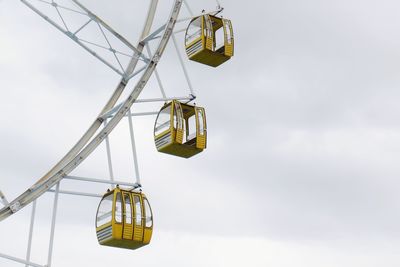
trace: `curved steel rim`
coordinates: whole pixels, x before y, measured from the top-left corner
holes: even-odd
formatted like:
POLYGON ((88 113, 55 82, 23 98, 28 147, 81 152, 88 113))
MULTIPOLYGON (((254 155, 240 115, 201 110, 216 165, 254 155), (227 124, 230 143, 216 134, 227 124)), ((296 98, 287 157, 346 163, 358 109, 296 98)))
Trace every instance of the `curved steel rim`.
MULTIPOLYGON (((165 28, 164 33, 160 41, 157 49, 142 76, 127 98, 120 107, 115 115, 103 129, 89 142, 91 138, 100 127, 102 123, 102 119, 97 119, 85 134, 64 158, 34 185, 14 200, 6 207, 0 210, 0 221, 4 220, 39 197, 52 187, 58 183, 85 160, 102 142, 107 137, 126 114, 138 97, 144 88, 155 69, 166 47, 171 36, 181 8, 183 0, 175 0, 172 10, 165 28)), ((126 82, 123 78, 113 95, 104 108, 102 114, 114 106, 126 86, 126 82)), ((149 31, 151 27, 147 23, 153 20, 158 0, 152 0, 147 20, 142 36, 147 35, 144 31, 149 31), (155 10, 152 12, 152 8, 155 10)), ((131 62, 128 68, 133 70, 137 63, 137 59, 136 62, 131 62)), ((145 43, 140 41, 138 48, 143 50, 145 43)))

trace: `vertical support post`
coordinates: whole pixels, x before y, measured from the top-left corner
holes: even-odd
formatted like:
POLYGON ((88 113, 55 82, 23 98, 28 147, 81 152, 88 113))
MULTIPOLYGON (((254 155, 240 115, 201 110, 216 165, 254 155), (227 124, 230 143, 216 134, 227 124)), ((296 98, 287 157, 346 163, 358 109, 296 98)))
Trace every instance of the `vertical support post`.
POLYGON ((176 39, 175 34, 172 34, 172 38, 177 54, 183 70, 185 76, 190 90, 191 95, 194 96, 196 96, 195 95, 191 81, 186 67, 184 63, 183 58, 180 52, 178 44, 176 39))
MULTIPOLYGON (((29 234, 27 251, 26 256, 26 262, 30 262, 31 253, 32 245, 33 233, 35 220, 36 210, 37 201, 35 199, 32 204, 32 208, 31 217, 29 234)), ((28 263, 27 265, 26 263, 25 267, 29 267, 28 263)))
POLYGON ((52 261, 53 251, 54 243, 55 227, 57 214, 58 204, 59 195, 60 187, 60 181, 56 186, 54 201, 53 207, 53 211, 51 229, 49 247, 48 258, 48 262, 46 267, 51 267, 52 261))
MULTIPOLYGON (((108 166, 110 179, 113 183, 114 181, 114 175, 112 162, 111 153, 109 137, 108 135, 105 140, 106 142, 106 148, 107 154, 108 166)), ((105 127, 107 124, 107 118, 104 122, 105 127)), ((116 186, 112 185, 111 187, 113 188, 116 186)))
MULTIPOLYGON (((165 91, 165 90, 161 81, 161 78, 160 77, 157 69, 154 70, 159 87, 162 94, 163 98, 167 98, 165 91)), ((149 58, 153 58, 151 57, 153 56, 150 48, 148 43, 146 43, 146 47, 149 58)))
POLYGON ((128 118, 130 134, 131 139, 132 151, 133 155, 135 172, 136 178, 136 182, 137 184, 141 184, 140 180, 140 176, 139 171, 137 154, 136 150, 136 146, 133 128, 132 116, 131 109, 129 109, 128 112, 128 118))

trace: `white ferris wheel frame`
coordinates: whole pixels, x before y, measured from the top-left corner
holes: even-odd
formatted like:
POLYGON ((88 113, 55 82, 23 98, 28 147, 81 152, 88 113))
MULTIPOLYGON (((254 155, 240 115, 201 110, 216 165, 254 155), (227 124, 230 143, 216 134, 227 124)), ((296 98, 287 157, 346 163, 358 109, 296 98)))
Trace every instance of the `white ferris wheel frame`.
POLYGON ((174 0, 170 14, 166 23, 155 30, 151 32, 159 0, 150 0, 147 15, 138 44, 135 46, 77 0, 69 0, 75 3, 77 9, 71 9, 57 4, 57 0, 19 0, 24 4, 64 34, 115 72, 119 74, 121 78, 114 92, 101 111, 98 116, 85 133, 65 156, 31 187, 22 194, 12 201, 8 201, 5 195, 0 190, 0 203, 3 207, 0 211, 0 222, 32 203, 32 208, 27 250, 25 259, 23 259, 0 253, 0 258, 6 259, 32 267, 51 267, 52 261, 55 228, 59 194, 66 194, 90 197, 102 197, 102 195, 90 193, 60 190, 60 183, 63 179, 95 183, 107 184, 112 186, 119 185, 130 187, 134 189, 141 186, 132 117, 136 116, 157 115, 157 111, 152 112, 132 113, 131 108, 134 103, 163 102, 175 99, 190 101, 194 100, 196 96, 175 35, 186 30, 184 29, 174 31, 175 25, 181 22, 185 22, 203 14, 214 14, 220 12, 222 9, 218 0, 216 0, 218 10, 195 15, 186 0, 174 0), (115 181, 114 178, 109 139, 109 135, 124 117, 128 118, 136 180, 134 183, 115 181), (47 265, 41 265, 30 261, 32 246, 32 240, 36 210, 36 200, 47 192, 55 193, 54 198, 47 265), (189 92, 188 96, 168 97, 166 93, 159 74, 156 67, 170 39, 172 40, 188 86, 189 92), (84 177, 68 176, 105 140, 110 180, 99 179, 84 177), (78 36, 81 31, 91 23, 96 23, 109 46, 104 46, 93 43, 78 36), (79 13, 88 17, 88 21, 82 25, 77 31, 71 32, 59 9, 65 9, 69 11, 79 13), (154 73, 163 98, 143 99, 138 99, 140 94, 153 73, 154 73), (38 1, 52 5, 57 11, 62 23, 60 24, 50 18, 33 5, 31 1, 38 1), (133 55, 128 55, 115 49, 109 41, 105 32, 112 35, 129 49, 133 55), (140 74, 142 75, 126 99, 117 104, 129 81, 140 74), (99 47, 113 54, 116 60, 114 64, 97 53, 91 46, 99 47), (178 19, 182 4, 186 7, 190 17, 178 19), (118 56, 130 56, 129 65, 124 69, 118 56), (151 51, 149 43, 156 40, 160 41, 155 51, 151 51), (139 62, 144 62, 145 66, 138 68, 139 62), (147 56, 143 52, 146 48, 147 56))

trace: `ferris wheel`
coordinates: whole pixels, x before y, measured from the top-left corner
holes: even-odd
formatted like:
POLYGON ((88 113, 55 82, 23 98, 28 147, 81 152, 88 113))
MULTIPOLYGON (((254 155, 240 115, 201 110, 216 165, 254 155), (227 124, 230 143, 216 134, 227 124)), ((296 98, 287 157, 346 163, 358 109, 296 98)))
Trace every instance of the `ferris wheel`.
POLYGON ((64 157, 33 185, 12 201, 7 199, 7 192, 0 191, 0 222, 7 219, 28 206, 32 207, 26 257, 23 259, 0 253, 0 257, 28 266, 38 267, 51 266, 59 194, 88 197, 98 197, 100 201, 97 212, 95 228, 99 245, 130 249, 137 249, 150 243, 153 231, 153 212, 147 197, 143 192, 139 172, 132 116, 156 116, 154 127, 154 140, 156 151, 188 159, 204 151, 207 146, 207 125, 205 108, 192 104, 196 97, 183 54, 190 60, 212 67, 217 67, 230 59, 234 54, 234 41, 231 21, 221 16, 223 9, 219 1, 215 1, 216 6, 215 10, 201 10, 196 14, 189 1, 179 0, 171 0, 169 14, 164 22, 157 26, 157 16, 160 5, 157 0, 149 0, 149 5, 138 42, 134 45, 90 9, 77 0, 21 0, 21 2, 113 71, 121 77, 111 96, 88 129, 64 157), (109 139, 109 135, 123 119, 128 120, 131 146, 135 169, 135 181, 131 183, 114 179, 113 166, 109 139), (47 264, 43 265, 31 262, 32 237, 36 213, 36 201, 48 192, 54 195, 47 264), (188 89, 186 96, 168 96, 157 68, 170 40, 176 51, 188 89), (108 180, 70 175, 100 146, 105 141, 109 174, 108 180), (70 180, 88 183, 101 183, 110 186, 109 190, 96 194, 63 190, 60 186, 61 180, 70 180), (154 74, 162 97, 145 99, 140 97, 149 80, 154 74), (159 110, 150 112, 131 112, 138 103, 159 103, 159 110), (185 51, 181 51, 177 37, 180 32, 184 34, 185 51), (70 20, 69 13, 78 16, 81 20, 70 20), (94 37, 93 28, 98 37, 94 37))

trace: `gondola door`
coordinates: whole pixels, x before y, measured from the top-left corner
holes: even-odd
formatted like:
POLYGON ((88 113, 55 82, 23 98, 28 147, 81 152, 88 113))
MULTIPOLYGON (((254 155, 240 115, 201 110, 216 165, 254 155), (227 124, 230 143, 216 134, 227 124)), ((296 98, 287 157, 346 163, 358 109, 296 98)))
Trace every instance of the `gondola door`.
POLYGON ((133 222, 133 218, 132 214, 133 214, 132 206, 132 202, 131 195, 128 193, 124 192, 123 195, 124 211, 123 222, 124 220, 123 234, 123 238, 121 239, 128 240, 132 240, 133 238, 133 227, 134 229, 133 222))
POLYGON ((196 125, 196 147, 199 149, 204 149, 206 148, 207 130, 206 120, 205 109, 200 107, 195 107, 196 125))
POLYGON ((224 41, 225 45, 225 52, 224 52, 226 56, 231 57, 234 55, 234 42, 233 29, 231 21, 226 19, 222 19, 223 23, 225 39, 224 41))
POLYGON ((182 144, 185 131, 185 122, 184 118, 181 104, 177 101, 173 101, 174 105, 174 125, 176 128, 176 140, 175 140, 178 144, 182 144))
POLYGON ((145 221, 144 236, 143 243, 146 244, 150 243, 151 237, 152 237, 153 227, 153 217, 151 208, 147 198, 143 197, 144 209, 145 221))
POLYGON ((211 50, 209 51, 214 51, 214 35, 212 23, 211 19, 209 15, 205 15, 202 17, 202 21, 203 35, 205 38, 205 45, 206 49, 211 50))
POLYGON ((134 233, 133 240, 136 241, 141 242, 143 241, 144 229, 143 210, 141 196, 142 195, 136 194, 133 195, 134 211, 134 233))

